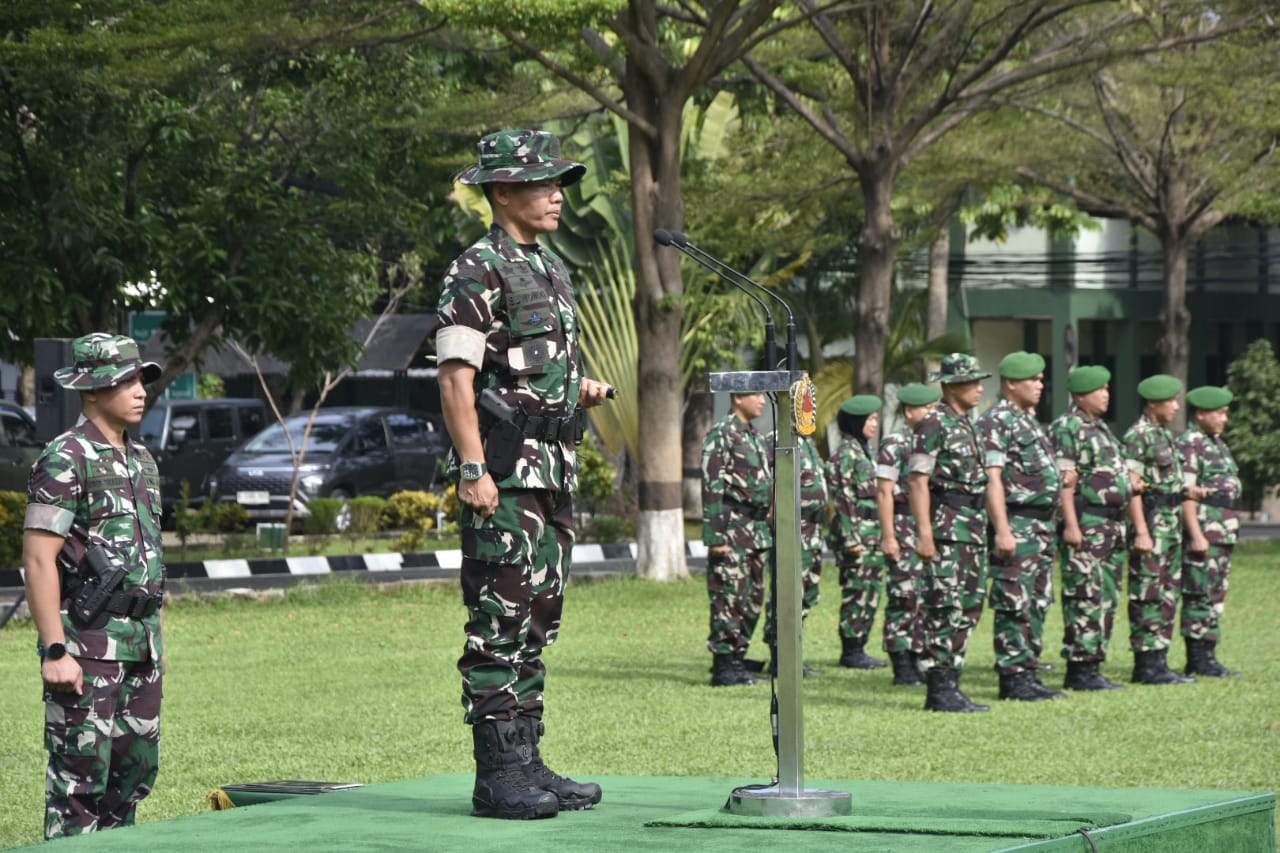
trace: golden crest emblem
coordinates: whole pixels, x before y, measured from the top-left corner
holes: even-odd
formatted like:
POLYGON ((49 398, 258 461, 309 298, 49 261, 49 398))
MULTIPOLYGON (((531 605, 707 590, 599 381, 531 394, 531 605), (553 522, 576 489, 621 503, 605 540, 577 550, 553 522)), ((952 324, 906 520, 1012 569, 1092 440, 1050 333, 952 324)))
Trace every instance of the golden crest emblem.
POLYGON ((806 373, 802 378, 792 384, 790 390, 793 429, 796 433, 806 436, 812 435, 816 431, 817 421, 817 392, 816 385, 806 373))

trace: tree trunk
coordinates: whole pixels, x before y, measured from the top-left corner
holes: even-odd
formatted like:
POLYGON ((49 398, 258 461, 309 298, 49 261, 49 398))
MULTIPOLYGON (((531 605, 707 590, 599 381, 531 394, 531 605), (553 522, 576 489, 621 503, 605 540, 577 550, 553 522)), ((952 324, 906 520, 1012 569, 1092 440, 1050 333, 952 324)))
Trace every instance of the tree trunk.
POLYGON ((940 229, 936 238, 930 245, 926 321, 926 339, 933 340, 947 331, 949 255, 950 257, 950 231, 948 223, 940 229))
POLYGON ((653 241, 654 228, 683 229, 679 144, 682 127, 682 99, 655 90, 633 60, 628 62, 623 84, 627 103, 659 130, 654 138, 633 126, 628 134, 632 181, 636 284, 635 311, 638 342, 638 404, 643 438, 636 449, 638 481, 637 574, 659 581, 688 577, 683 520, 680 341, 684 310, 676 298, 683 290, 678 253, 653 241))
POLYGON ((698 383, 698 387, 688 390, 682 427, 683 457, 683 513, 686 521, 700 521, 702 517, 701 470, 702 449, 705 437, 711 426, 714 414, 714 395, 707 390, 705 383, 698 383))
MULTIPOLYGON (((1191 316, 1186 304, 1187 276, 1187 258, 1190 240, 1180 229, 1164 228, 1160 235, 1163 255, 1162 284, 1161 333, 1156 345, 1161 371, 1180 379, 1185 389, 1188 381, 1189 351, 1189 339, 1191 316)), ((1179 433, 1185 426, 1185 410, 1180 408, 1172 426, 1179 433)))
POLYGON ((884 368, 889 330, 890 304, 896 254, 901 242, 901 234, 893 219, 891 205, 894 176, 887 156, 882 155, 860 175, 865 207, 865 219, 859 238, 861 281, 855 324, 855 370, 854 393, 881 394, 884 382, 884 368))

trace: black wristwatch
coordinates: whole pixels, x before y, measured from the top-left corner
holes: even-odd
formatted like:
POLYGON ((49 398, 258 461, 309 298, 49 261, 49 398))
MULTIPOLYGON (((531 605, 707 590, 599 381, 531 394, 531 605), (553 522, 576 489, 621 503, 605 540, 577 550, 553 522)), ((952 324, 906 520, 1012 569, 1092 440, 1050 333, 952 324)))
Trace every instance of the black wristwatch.
POLYGON ((460 473, 461 479, 468 481, 474 481, 480 479, 487 471, 487 467, 484 462, 470 461, 461 462, 460 469, 460 473))
POLYGON ((67 652, 65 644, 61 643, 53 643, 48 646, 38 645, 37 649, 39 657, 43 660, 58 660, 66 656, 67 652))

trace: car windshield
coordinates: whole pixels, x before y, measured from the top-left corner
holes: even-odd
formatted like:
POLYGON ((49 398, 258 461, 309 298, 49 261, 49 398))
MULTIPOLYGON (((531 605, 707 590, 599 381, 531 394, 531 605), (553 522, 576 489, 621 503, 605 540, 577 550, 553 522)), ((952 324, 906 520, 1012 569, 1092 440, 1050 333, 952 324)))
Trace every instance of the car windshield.
MULTIPOLYGON (((322 417, 317 419, 312 428, 307 444, 307 452, 332 452, 350 429, 355 420, 354 415, 343 417, 322 417)), ((283 427, 277 423, 258 434, 244 446, 244 450, 251 452, 269 452, 290 451, 290 444, 283 427)), ((306 426, 306 418, 288 420, 288 432, 292 435, 295 449, 301 446, 302 437, 306 426)))
POLYGON ((164 422, 165 410, 159 407, 155 407, 146 413, 140 425, 139 433, 144 444, 155 444, 160 438, 164 422))

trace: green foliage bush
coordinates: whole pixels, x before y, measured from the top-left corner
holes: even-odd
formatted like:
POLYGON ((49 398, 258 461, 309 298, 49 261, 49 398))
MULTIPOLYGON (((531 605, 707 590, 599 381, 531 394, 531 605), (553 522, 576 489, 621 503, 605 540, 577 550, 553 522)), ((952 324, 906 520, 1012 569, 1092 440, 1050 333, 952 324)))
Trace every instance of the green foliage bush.
POLYGON ((351 499, 347 504, 349 516, 345 534, 351 542, 352 553, 354 553, 361 539, 379 530, 388 502, 385 498, 374 496, 359 496, 351 499))
POLYGON ((26 497, 23 493, 8 491, 0 491, 0 568, 14 568, 21 565, 22 555, 23 526, 26 509, 26 497))
POLYGON ((241 504, 230 502, 206 502, 201 512, 204 529, 209 532, 216 533, 234 533, 246 530, 250 523, 250 518, 246 509, 241 504))
POLYGON ((593 517, 583 532, 580 540, 604 544, 630 541, 635 538, 635 523, 630 519, 614 515, 602 514, 593 517))
POLYGON ((588 433, 583 442, 577 449, 578 467, 578 487, 574 498, 586 509, 594 512, 615 493, 617 480, 617 470, 600 449, 592 435, 588 433))
POLYGON ((1243 488, 1245 506, 1256 510, 1268 491, 1280 484, 1280 363, 1268 339, 1258 339, 1228 367, 1229 385, 1235 397, 1230 412, 1230 418, 1223 437, 1238 465, 1243 488))
POLYGON ((337 532, 337 519, 344 506, 345 501, 337 498, 315 498, 307 503, 308 514, 302 521, 303 534, 315 536, 323 536, 337 532))

